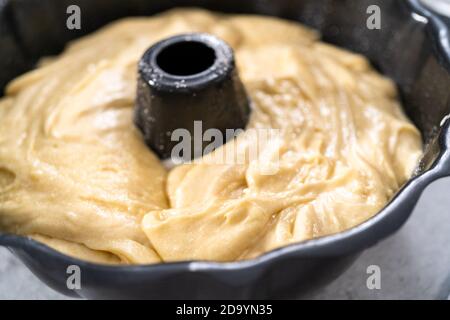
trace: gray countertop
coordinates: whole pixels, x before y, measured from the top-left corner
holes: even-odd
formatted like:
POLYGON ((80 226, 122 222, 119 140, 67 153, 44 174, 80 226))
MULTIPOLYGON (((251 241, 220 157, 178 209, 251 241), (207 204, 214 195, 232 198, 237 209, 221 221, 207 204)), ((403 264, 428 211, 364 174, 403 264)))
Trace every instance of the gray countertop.
MULTIPOLYGON (((375 246, 365 251, 357 261, 341 276, 329 285, 308 298, 315 299, 447 299, 450 291, 450 179, 442 179, 429 187, 423 195, 412 216, 401 230, 394 235, 375 246), (376 265, 380 267, 381 275, 381 289, 369 290, 366 285, 368 275, 366 271, 369 265, 376 265)), ((2 248, 0 252, 0 299, 67 299, 43 284, 16 258, 6 250, 2 248)))

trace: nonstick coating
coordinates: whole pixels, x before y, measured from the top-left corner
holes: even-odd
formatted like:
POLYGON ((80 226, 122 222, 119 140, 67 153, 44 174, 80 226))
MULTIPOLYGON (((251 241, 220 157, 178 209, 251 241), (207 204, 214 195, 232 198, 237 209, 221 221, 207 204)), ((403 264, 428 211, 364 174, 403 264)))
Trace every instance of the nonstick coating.
POLYGON ((196 1, 132 0, 20 0, 10 1, 0 0, 0 90, 11 79, 32 67, 39 57, 60 52, 67 41, 88 33, 117 18, 133 15, 150 15, 175 6, 198 6, 223 12, 254 13, 278 16, 302 22, 320 30, 325 41, 365 54, 379 70, 392 78, 398 84, 406 112, 421 131, 426 145, 425 154, 414 177, 400 190, 392 201, 377 215, 363 224, 341 233, 277 249, 253 260, 229 263, 199 262, 185 262, 143 266, 105 266, 81 261, 64 255, 25 237, 0 234, 0 244, 8 247, 43 281, 60 292, 74 297, 97 298, 132 298, 151 299, 174 298, 267 298, 298 297, 322 286, 345 270, 361 251, 396 231, 408 218, 424 188, 438 178, 450 175, 449 132, 450 120, 443 120, 450 110, 450 43, 445 19, 433 14, 419 4, 418 0, 245 0, 200 0, 196 1), (72 31, 65 28, 67 5, 79 4, 82 14, 82 30, 72 31), (381 30, 366 29, 367 9, 369 5, 378 5, 381 9, 381 30), (78 265, 81 270, 81 289, 71 291, 66 286, 68 265, 78 265))

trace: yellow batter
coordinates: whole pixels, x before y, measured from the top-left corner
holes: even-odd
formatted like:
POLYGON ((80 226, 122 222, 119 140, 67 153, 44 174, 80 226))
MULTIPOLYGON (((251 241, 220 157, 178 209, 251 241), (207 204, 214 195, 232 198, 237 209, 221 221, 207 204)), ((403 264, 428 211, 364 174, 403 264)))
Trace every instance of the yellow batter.
POLYGON ((148 263, 192 259, 228 261, 252 257, 277 247, 342 231, 359 224, 377 213, 411 175, 422 150, 420 134, 402 112, 393 83, 375 72, 364 57, 320 42, 316 33, 297 24, 268 17, 218 15, 202 10, 172 10, 151 18, 132 18, 119 21, 73 43, 58 57, 45 61, 36 69, 16 79, 8 86, 6 96, 0 100, 0 230, 30 236, 72 256, 103 263, 148 263), (145 50, 157 41, 170 36, 188 32, 207 32, 222 38, 234 48, 239 72, 252 101, 253 110, 248 128, 275 128, 280 130, 264 147, 258 158, 241 163, 218 164, 210 160, 214 154, 233 149, 242 154, 254 143, 252 136, 245 133, 196 163, 179 166, 168 172, 144 143, 132 120, 136 88, 137 63, 145 50), (262 174, 260 168, 277 165, 276 175, 262 174))

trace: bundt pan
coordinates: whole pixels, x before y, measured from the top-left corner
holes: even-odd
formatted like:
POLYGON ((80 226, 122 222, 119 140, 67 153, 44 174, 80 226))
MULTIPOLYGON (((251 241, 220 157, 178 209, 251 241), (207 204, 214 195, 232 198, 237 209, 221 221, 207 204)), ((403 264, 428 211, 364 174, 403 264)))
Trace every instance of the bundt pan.
POLYGON ((446 19, 431 12, 415 0, 200 0, 196 1, 166 0, 0 0, 0 88, 16 76, 31 68, 39 57, 60 52, 67 41, 91 32, 112 20, 131 15, 150 15, 176 6, 196 6, 224 12, 251 13, 278 16, 307 24, 321 31, 325 41, 359 52, 367 56, 380 71, 393 79, 398 85, 406 112, 421 131, 426 147, 424 156, 413 177, 378 214, 363 224, 341 233, 295 244, 272 251, 252 260, 228 263, 196 261, 136 266, 108 266, 90 263, 69 257, 25 237, 0 234, 0 245, 6 246, 18 257, 43 281, 54 289, 68 296, 99 299, 108 298, 174 299, 199 298, 272 298, 299 297, 321 287, 344 271, 362 251, 398 230, 408 218, 423 190, 432 182, 450 174, 450 119, 446 116, 450 111, 450 43, 446 19), (67 16, 66 9, 71 3, 80 6, 82 15, 82 30, 69 31, 65 26, 67 16), (381 9, 381 30, 369 30, 366 26, 368 5, 378 5, 381 9), (81 290, 69 290, 66 285, 68 265, 78 265, 81 270, 81 290))

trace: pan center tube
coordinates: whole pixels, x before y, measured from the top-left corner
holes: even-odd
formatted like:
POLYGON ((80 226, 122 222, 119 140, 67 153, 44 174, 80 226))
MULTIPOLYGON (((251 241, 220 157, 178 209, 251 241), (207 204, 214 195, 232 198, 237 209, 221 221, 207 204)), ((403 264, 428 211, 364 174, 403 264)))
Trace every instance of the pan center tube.
POLYGON ((250 113, 249 101, 242 83, 239 78, 235 65, 233 50, 222 40, 214 36, 203 33, 192 33, 179 35, 160 41, 147 50, 139 62, 138 71, 138 86, 134 120, 136 125, 142 133, 146 143, 161 159, 178 158, 188 161, 201 156, 210 151, 211 142, 200 134, 212 128, 221 133, 224 138, 217 146, 227 141, 230 137, 230 130, 244 129, 248 121, 250 113), (182 138, 184 146, 181 151, 180 144, 182 138))

